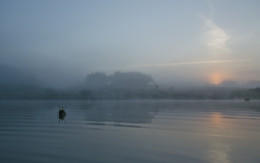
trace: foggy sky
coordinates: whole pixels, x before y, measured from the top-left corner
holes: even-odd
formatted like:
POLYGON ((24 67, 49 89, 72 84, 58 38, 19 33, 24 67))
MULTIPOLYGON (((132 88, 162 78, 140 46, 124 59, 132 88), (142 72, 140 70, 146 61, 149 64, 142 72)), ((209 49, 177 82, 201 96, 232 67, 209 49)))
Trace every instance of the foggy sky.
POLYGON ((94 0, 86 1, 46 0, 42 1, 28 0, 0 0, 0 64, 8 65, 16 68, 35 73, 39 79, 51 85, 58 86, 67 86, 82 80, 88 73, 99 71, 109 73, 117 71, 138 71, 151 74, 156 81, 164 83, 187 83, 191 82, 203 84, 207 83, 218 84, 225 80, 234 80, 240 82, 252 80, 260 80, 259 52, 260 48, 260 0, 231 0, 227 1, 223 0, 178 0, 174 1, 132 0, 125 1, 117 0, 94 0))

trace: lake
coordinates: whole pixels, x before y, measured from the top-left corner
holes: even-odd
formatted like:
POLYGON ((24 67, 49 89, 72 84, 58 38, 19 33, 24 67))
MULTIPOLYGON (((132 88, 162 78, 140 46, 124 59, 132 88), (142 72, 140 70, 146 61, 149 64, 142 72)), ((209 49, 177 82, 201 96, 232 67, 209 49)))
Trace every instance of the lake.
POLYGON ((47 163, 75 163, 98 162, 151 163, 172 162, 181 163, 260 163, 260 101, 255 101, 245 102, 241 100, 135 100, 127 100, 125 101, 0 101, 0 163, 47 163), (66 113, 66 117, 58 117, 59 106, 64 106, 66 113))

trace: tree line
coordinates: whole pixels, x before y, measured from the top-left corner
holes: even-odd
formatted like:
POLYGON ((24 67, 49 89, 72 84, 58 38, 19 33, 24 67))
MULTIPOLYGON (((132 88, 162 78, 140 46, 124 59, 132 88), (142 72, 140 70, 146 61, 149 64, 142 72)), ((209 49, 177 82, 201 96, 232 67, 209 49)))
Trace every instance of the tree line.
POLYGON ((86 76, 83 84, 74 88, 63 89, 47 88, 43 86, 30 74, 23 75, 17 71, 0 66, 0 99, 64 99, 92 100, 109 99, 239 99, 249 97, 252 99, 260 99, 260 88, 258 87, 252 89, 238 88, 210 87, 187 89, 174 89, 174 87, 164 87, 158 86, 151 75, 138 72, 116 72, 110 75, 100 72, 91 73, 86 76))

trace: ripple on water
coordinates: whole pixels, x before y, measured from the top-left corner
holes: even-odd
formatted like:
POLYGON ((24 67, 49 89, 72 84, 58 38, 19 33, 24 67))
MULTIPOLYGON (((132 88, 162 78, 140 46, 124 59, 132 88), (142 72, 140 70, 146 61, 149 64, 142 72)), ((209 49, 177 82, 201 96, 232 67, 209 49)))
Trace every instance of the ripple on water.
POLYGON ((258 151, 260 150, 260 121, 259 110, 260 102, 254 101, 248 104, 237 101, 172 101, 168 100, 162 101, 138 101, 105 101, 85 102, 83 101, 65 102, 67 115, 64 120, 59 120, 57 113, 59 105, 62 101, 32 101, 0 102, 0 163, 21 162, 52 162, 54 163, 79 162, 177 162, 258 162, 260 159, 258 151))

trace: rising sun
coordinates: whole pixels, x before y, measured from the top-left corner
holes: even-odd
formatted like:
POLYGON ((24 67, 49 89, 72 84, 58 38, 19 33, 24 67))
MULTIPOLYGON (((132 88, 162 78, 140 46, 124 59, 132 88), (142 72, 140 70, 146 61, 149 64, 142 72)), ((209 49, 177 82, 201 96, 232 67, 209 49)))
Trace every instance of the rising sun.
POLYGON ((211 84, 218 85, 223 81, 223 75, 220 73, 213 73, 209 75, 209 81, 211 84))

